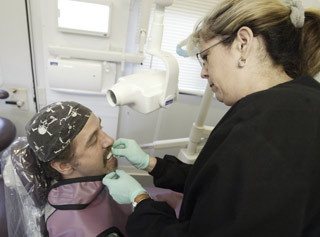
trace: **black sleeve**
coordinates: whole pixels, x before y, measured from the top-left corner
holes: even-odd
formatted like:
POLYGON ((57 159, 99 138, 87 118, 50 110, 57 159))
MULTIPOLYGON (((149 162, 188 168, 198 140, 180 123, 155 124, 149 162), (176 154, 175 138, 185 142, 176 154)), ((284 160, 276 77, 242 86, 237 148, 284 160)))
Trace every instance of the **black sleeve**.
POLYGON ((163 159, 159 158, 156 158, 157 160, 156 166, 154 168, 150 173, 153 177, 155 186, 158 187, 170 189, 177 192, 183 192, 184 187, 186 178, 192 166, 192 165, 184 163, 179 160, 175 157, 174 156, 166 155, 163 159))
POLYGON ((177 236, 186 237, 184 230, 188 229, 187 228, 187 222, 184 224, 178 221, 176 217, 175 212, 166 202, 158 202, 151 199, 147 199, 140 202, 135 209, 135 211, 129 216, 126 228, 129 237, 146 237, 167 236, 173 237, 177 236))

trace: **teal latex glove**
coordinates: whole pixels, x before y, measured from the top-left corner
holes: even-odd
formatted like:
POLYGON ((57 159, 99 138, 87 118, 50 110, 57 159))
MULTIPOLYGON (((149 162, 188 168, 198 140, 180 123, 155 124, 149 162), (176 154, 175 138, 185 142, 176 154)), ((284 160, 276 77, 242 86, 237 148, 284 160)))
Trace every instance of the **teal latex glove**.
POLYGON ((149 163, 149 155, 142 150, 135 140, 120 138, 114 142, 114 143, 112 147, 112 153, 117 157, 124 157, 133 165, 138 169, 146 169, 149 163))
POLYGON ((106 175, 103 179, 103 184, 107 186, 112 197, 117 203, 122 204, 132 203, 137 195, 144 193, 147 193, 145 189, 141 186, 139 182, 137 181, 131 176, 124 171, 122 170, 117 170, 114 172, 112 172, 106 175))

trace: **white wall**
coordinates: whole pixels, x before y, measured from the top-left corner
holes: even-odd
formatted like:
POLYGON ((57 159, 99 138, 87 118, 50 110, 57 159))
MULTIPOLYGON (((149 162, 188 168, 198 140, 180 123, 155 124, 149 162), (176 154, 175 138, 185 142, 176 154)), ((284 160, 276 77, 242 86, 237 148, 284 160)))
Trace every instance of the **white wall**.
MULTIPOLYGON (((191 127, 197 116, 199 111, 199 106, 202 98, 199 96, 179 94, 177 102, 167 109, 162 109, 146 115, 143 115, 134 111, 128 107, 124 107, 121 111, 119 126, 122 130, 119 130, 119 137, 123 137, 136 139, 140 144, 149 143, 153 141, 188 137, 190 132, 191 127)), ((228 107, 219 102, 215 99, 213 99, 210 107, 206 121, 206 125, 214 126, 224 114, 228 107)))
MULTIPOLYGON (((121 110, 119 124, 120 129, 118 136, 128 138, 135 139, 140 144, 146 144, 161 140, 181 138, 185 138, 189 137, 190 130, 193 123, 195 121, 199 111, 199 106, 202 98, 199 96, 180 94, 176 103, 167 109, 162 109, 146 115, 142 115, 125 106, 121 110)), ((211 103, 205 124, 209 126, 215 126, 228 109, 228 107, 214 99, 213 98, 211 103)), ((145 149, 145 151, 152 155, 160 157, 164 156, 165 154, 178 155, 180 148, 176 147, 177 148, 145 149)), ((120 163, 133 173, 135 169, 130 169, 128 162, 124 161, 120 163)))
MULTIPOLYGON (((98 95, 85 95, 77 93, 70 93, 53 91, 49 84, 49 80, 47 64, 49 59, 58 59, 65 56, 53 54, 49 52, 49 46, 55 46, 91 50, 95 50, 105 52, 114 51, 121 52, 125 50, 127 34, 127 28, 130 6, 130 0, 122 0, 112 1, 111 37, 107 38, 95 36, 67 33, 59 31, 57 25, 57 0, 32 0, 31 4, 33 33, 34 37, 35 53, 35 58, 37 66, 37 87, 39 107, 46 105, 55 101, 64 100, 75 100, 91 108, 96 114, 102 118, 102 125, 111 136, 116 137, 117 129, 119 108, 114 108, 108 105, 104 94, 98 95)), ((116 66, 114 63, 110 65, 118 76, 122 74, 121 68, 119 62, 116 66)), ((106 74, 103 81, 111 86, 115 83, 115 78, 109 77, 106 74)), ((94 60, 87 61, 101 64, 104 61, 94 60)), ((69 78, 74 80, 81 75, 76 75, 69 78)), ((65 58, 68 60, 79 60, 75 58, 65 58)))
POLYGON ((36 111, 33 99, 34 95, 31 65, 29 44, 28 35, 26 15, 25 0, 16 0, 14 1, 6 0, 0 2, 0 66, 2 73, 2 78, 4 82, 4 85, 0 87, 10 92, 15 88, 25 90, 27 96, 25 101, 26 105, 21 109, 14 105, 7 105, 4 100, 0 100, 0 116, 10 119, 14 122, 17 128, 17 135, 19 136, 24 134, 24 126, 26 122, 33 114, 36 111))
POLYGON ((304 7, 306 8, 313 7, 320 8, 320 0, 303 0, 302 2, 304 7))

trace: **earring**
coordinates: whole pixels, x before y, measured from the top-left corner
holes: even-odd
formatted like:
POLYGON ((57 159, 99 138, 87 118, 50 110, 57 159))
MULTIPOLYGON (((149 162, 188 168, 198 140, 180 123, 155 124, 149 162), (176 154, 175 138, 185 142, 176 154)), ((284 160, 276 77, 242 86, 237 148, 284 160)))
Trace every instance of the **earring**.
POLYGON ((246 58, 245 60, 242 56, 238 61, 238 66, 239 68, 243 68, 244 67, 246 63, 246 58))

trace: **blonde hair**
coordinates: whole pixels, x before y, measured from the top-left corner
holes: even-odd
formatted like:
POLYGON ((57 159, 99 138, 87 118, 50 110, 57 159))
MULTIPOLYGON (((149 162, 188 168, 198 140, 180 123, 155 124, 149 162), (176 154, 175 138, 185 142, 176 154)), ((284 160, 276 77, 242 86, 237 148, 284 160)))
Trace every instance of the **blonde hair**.
POLYGON ((205 17, 190 37, 188 48, 199 46, 200 42, 206 42, 217 36, 229 36, 228 40, 223 42, 226 45, 231 45, 236 36, 238 30, 243 26, 250 27, 255 36, 262 36, 266 45, 266 49, 272 60, 275 65, 282 65, 287 74, 294 78, 301 75, 309 75, 313 76, 320 71, 320 11, 312 10, 305 11, 305 25, 301 28, 296 28, 292 23, 290 18, 291 8, 279 0, 223 0, 205 17))

